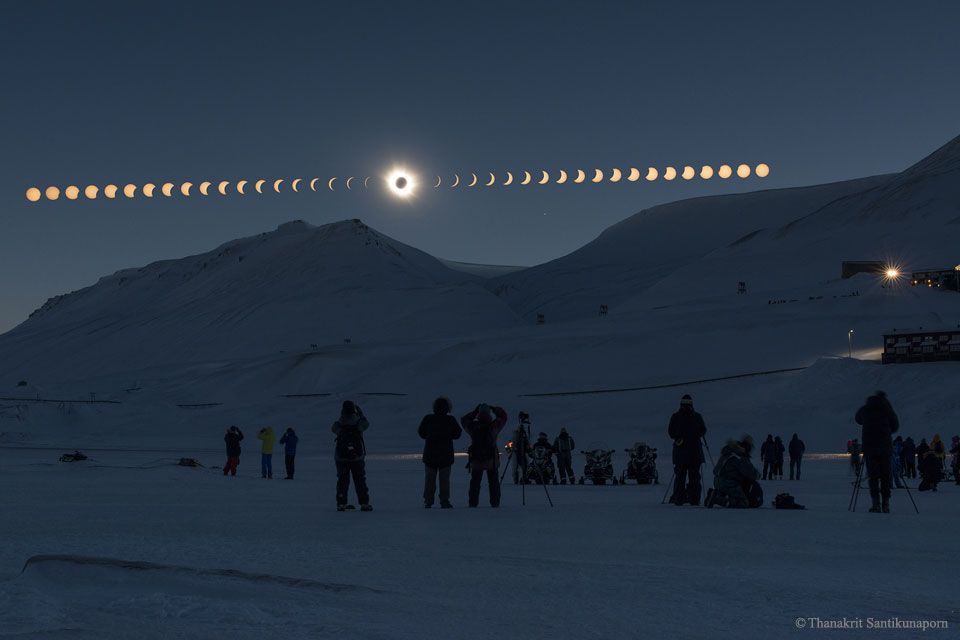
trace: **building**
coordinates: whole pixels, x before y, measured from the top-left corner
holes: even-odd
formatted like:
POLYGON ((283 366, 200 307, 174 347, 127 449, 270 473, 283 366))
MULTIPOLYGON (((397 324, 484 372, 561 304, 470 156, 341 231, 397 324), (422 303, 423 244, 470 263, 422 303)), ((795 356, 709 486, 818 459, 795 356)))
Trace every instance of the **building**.
POLYGON ((957 328, 950 329, 944 328, 938 329, 896 330, 884 335, 884 346, 882 356, 882 364, 960 360, 960 324, 957 328))
POLYGON ((841 279, 848 279, 860 273, 866 273, 876 275, 883 274, 888 268, 884 262, 880 261, 843 261, 842 266, 841 279))
POLYGON ((919 271, 914 271, 911 275, 911 284, 914 286, 924 286, 955 291, 960 290, 960 264, 956 267, 948 269, 931 269, 919 271))

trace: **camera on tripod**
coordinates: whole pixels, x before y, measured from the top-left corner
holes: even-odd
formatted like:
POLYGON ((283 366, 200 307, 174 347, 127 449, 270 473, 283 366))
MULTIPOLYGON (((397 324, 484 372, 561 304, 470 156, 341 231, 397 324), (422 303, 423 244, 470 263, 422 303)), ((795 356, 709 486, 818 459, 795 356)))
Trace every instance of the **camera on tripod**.
POLYGON ((519 414, 519 418, 520 424, 525 425, 530 425, 530 417, 528 413, 521 411, 519 414))

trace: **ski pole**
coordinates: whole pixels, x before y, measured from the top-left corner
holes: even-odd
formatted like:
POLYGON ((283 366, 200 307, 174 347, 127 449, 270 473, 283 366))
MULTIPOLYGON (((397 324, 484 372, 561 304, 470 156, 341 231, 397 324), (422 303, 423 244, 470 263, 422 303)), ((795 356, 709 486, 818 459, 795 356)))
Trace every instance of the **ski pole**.
POLYGON ((913 505, 917 514, 919 514, 919 510, 912 496, 912 494, 906 481, 906 480, 901 473, 901 478, 903 482, 904 486, 913 505))
POLYGON ((665 492, 662 499, 661 504, 665 504, 667 500, 667 496, 673 486, 676 475, 676 471, 674 471, 668 484, 665 492))
POLYGON ((507 471, 508 471, 511 460, 513 456, 513 450, 511 449, 504 467, 504 470, 500 477, 500 483, 502 484, 507 471))
POLYGON ((861 480, 863 465, 859 465, 857 469, 857 474, 851 498, 848 507, 848 511, 856 512, 856 506, 861 487, 861 480))
POLYGON ((704 435, 701 439, 705 447, 710 460, 711 466, 715 466, 715 464, 713 458, 706 440, 704 435))

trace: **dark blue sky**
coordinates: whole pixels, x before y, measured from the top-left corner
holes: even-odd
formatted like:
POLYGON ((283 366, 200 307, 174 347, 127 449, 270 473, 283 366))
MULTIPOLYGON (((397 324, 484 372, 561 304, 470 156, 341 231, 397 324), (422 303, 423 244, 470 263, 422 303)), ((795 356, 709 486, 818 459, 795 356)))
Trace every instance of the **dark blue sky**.
POLYGON ((4 90, 0 105, 0 146, 4 160, 0 183, 0 331, 13 326, 51 295, 79 288, 116 269, 203 251, 232 238, 259 232, 296 217, 318 224, 356 216, 400 240, 449 259, 533 265, 580 247, 607 226, 652 204, 700 195, 823 182, 900 170, 959 133, 960 2, 486 2, 482 3, 138 2, 5 1, 0 22, 0 59, 4 90), (741 162, 768 161, 774 172, 766 181, 622 183, 422 192, 412 203, 399 203, 377 191, 85 202, 27 203, 23 194, 28 186, 381 174, 398 161, 427 176, 439 173, 741 162))

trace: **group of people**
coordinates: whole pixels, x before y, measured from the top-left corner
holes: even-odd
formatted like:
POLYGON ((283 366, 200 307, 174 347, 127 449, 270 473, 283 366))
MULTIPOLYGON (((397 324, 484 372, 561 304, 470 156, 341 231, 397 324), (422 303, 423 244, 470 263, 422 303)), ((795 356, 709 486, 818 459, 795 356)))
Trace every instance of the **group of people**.
MULTIPOLYGON (((895 487, 902 488, 906 478, 920 478, 919 490, 924 491, 928 490, 937 491, 937 485, 947 477, 947 453, 951 455, 949 468, 955 482, 960 485, 960 436, 953 436, 949 452, 939 434, 935 434, 929 444, 924 437, 918 446, 911 437, 904 438, 899 435, 893 440, 890 453, 891 477, 895 487)), ((860 475, 865 449, 856 438, 848 442, 848 454, 850 455, 851 471, 854 475, 860 475)))
POLYGON ((559 484, 575 484, 576 480, 573 469, 573 453, 575 449, 575 441, 565 427, 560 430, 559 434, 551 443, 546 432, 540 432, 536 441, 531 444, 529 440, 527 422, 521 418, 521 423, 513 433, 513 437, 508 446, 510 450, 510 459, 513 463, 513 484, 528 483, 532 480, 543 483, 552 482, 556 483, 555 469, 559 476, 559 484), (531 457, 535 466, 530 468, 531 457), (556 468, 552 461, 556 457, 556 468))
MULTIPOLYGON (((423 504, 431 509, 439 496, 440 508, 451 509, 450 474, 455 459, 454 443, 465 431, 471 440, 467 451, 469 476, 468 506, 477 508, 484 477, 487 481, 490 507, 499 507, 501 498, 498 437, 509 416, 502 407, 481 403, 457 420, 452 414, 453 406, 449 398, 439 397, 433 403, 432 412, 423 417, 417 432, 424 441, 422 460, 425 468, 423 504)), ((878 391, 856 412, 855 421, 863 427, 862 446, 857 439, 847 444, 859 476, 862 454, 869 481, 872 512, 889 512, 891 485, 903 475, 916 478, 916 466, 923 480, 920 489, 933 488, 942 479, 947 449, 936 435, 929 446, 924 439, 914 452, 912 438, 893 437, 900 427, 898 418, 884 392, 878 391)), ((762 475, 750 460, 755 443, 750 435, 727 441, 713 468, 713 483, 704 500, 704 505, 736 508, 759 507, 764 499, 758 480, 782 479, 785 450, 790 456, 790 480, 799 480, 805 444, 795 433, 785 448, 781 439, 770 434, 761 447, 762 475)), ((706 428, 703 417, 694 409, 691 395, 684 395, 667 428, 673 443, 674 482, 670 502, 676 505, 700 505, 706 428)), ((364 433, 370 425, 359 406, 349 400, 342 403, 340 418, 330 428, 336 437, 335 458, 337 475, 336 504, 339 511, 354 508, 347 503, 351 479, 362 511, 372 511, 366 479, 364 433)), ((521 414, 521 421, 511 441, 515 483, 528 482, 528 454, 538 450, 535 460, 547 460, 556 455, 562 482, 575 483, 571 457, 576 443, 564 427, 552 444, 542 431, 533 445, 529 443, 526 414, 521 414)), ((224 437, 228 459, 222 473, 236 476, 244 434, 236 426, 229 427, 224 437)), ((261 474, 264 479, 272 479, 272 457, 275 439, 272 427, 262 428, 256 436, 261 442, 261 474)), ((278 441, 284 446, 287 479, 293 479, 298 435, 289 427, 278 441)), ((951 449, 953 473, 960 485, 960 437, 953 437, 951 449)))
POLYGON ((780 436, 767 435, 766 439, 761 446, 760 454, 763 467, 762 480, 783 480, 785 452, 789 453, 790 463, 789 480, 799 480, 801 471, 802 459, 805 449, 805 443, 794 433, 788 445, 785 447, 780 436))

